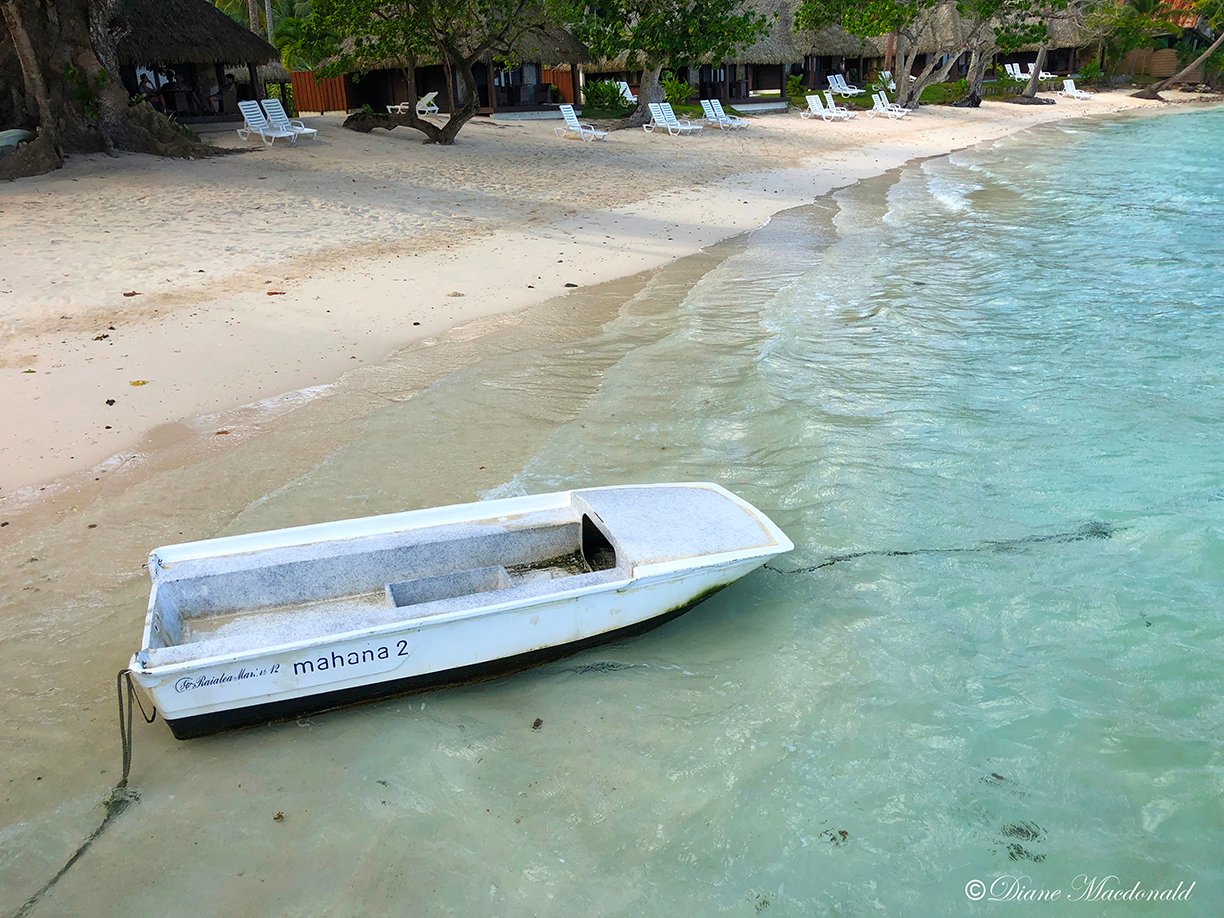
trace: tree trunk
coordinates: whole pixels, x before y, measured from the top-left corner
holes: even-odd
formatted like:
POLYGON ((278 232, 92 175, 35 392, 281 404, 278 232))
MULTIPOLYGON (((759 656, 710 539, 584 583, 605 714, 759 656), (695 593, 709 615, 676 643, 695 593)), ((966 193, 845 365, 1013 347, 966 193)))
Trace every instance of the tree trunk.
POLYGON ((415 82, 415 62, 403 69, 408 84, 409 102, 406 112, 402 114, 357 112, 347 117, 341 126, 362 133, 367 133, 376 128, 392 130, 400 126, 410 127, 425 134, 425 144, 453 145, 462 127, 476 115, 480 106, 478 89, 473 69, 475 60, 461 57, 456 52, 448 50, 444 54, 444 70, 448 75, 448 86, 450 82, 449 73, 457 73, 462 81, 466 97, 462 105, 456 108, 452 99, 450 113, 446 122, 440 126, 424 119, 416 113, 417 92, 415 82))
POLYGON ((1132 97, 1147 99, 1160 99, 1159 93, 1168 89, 1175 84, 1185 79, 1188 74, 1204 62, 1224 44, 1224 27, 1213 43, 1197 58, 1187 67, 1170 77, 1152 86, 1134 93, 1132 97))
POLYGON ((0 161, 0 178, 33 175, 59 167, 65 153, 111 152, 113 148, 173 156, 205 156, 211 149, 181 134, 172 123, 146 103, 130 106, 127 93, 117 76, 115 38, 125 26, 114 17, 115 0, 0 0, 3 21, 20 60, 25 109, 37 113, 37 138, 0 161))
POLYGON ((265 24, 267 40, 271 43, 273 36, 272 0, 264 0, 265 10, 265 24))
POLYGON ((900 75, 893 75, 898 87, 896 102, 915 110, 919 107, 921 95, 926 86, 936 82, 943 82, 949 74, 959 55, 955 56, 949 55, 942 65, 937 65, 933 55, 913 82, 908 79, 917 55, 918 41, 906 41, 903 45, 899 45, 898 60, 902 63, 900 75), (905 53, 901 52, 902 47, 906 49, 905 53))
POLYGON ((897 33, 895 56, 896 70, 893 77, 897 88, 895 98, 897 104, 913 108, 917 107, 917 97, 913 91, 915 83, 910 80, 913 66, 916 60, 916 43, 909 41, 907 37, 897 33))
POLYGON ((258 4, 259 0, 247 0, 246 4, 248 13, 249 29, 254 33, 258 34, 260 30, 258 4))
POLYGON ((954 104, 959 107, 980 107, 982 100, 982 90, 985 73, 988 68, 994 53, 994 47, 973 47, 971 54, 967 79, 968 85, 968 93, 965 98, 954 104))
POLYGON ((1044 65, 1047 59, 1047 45, 1041 44, 1038 50, 1037 59, 1028 83, 1025 89, 1021 95, 1026 98, 1032 99, 1036 97, 1040 82, 1040 75, 1044 68, 1044 65))
POLYGON ((664 98, 664 92, 660 82, 661 72, 664 66, 663 62, 647 62, 638 91, 638 106, 623 123, 627 126, 640 126, 652 120, 648 107, 650 103, 662 102, 664 98))

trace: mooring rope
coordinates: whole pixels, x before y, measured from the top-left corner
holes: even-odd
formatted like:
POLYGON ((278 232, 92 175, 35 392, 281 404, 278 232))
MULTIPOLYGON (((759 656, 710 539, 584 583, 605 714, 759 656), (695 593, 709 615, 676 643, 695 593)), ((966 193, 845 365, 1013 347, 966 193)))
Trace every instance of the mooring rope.
POLYGON ((55 875, 13 914, 13 918, 24 918, 84 854, 91 845, 130 804, 139 800, 139 795, 127 787, 132 758, 133 725, 135 708, 139 707, 145 723, 152 724, 158 715, 155 707, 151 714, 147 713, 135 692, 130 672, 126 669, 119 672, 116 679, 120 736, 122 751, 122 774, 120 779, 112 788, 104 803, 105 815, 100 824, 84 840, 55 875), (127 694, 126 701, 123 688, 126 681, 127 694))
POLYGON ((139 707, 145 724, 153 724, 158 712, 154 706, 151 714, 147 713, 135 692, 130 670, 125 669, 118 672, 116 679, 119 715, 119 723, 122 751, 122 777, 116 786, 116 790, 125 788, 129 777, 132 755, 134 708, 139 707), (127 687, 126 718, 125 714, 124 683, 127 687))
POLYGON ((1097 539, 1110 539, 1121 528, 1104 521, 1091 521, 1073 530, 1047 535, 1037 535, 1011 539, 983 541, 971 546, 890 550, 869 550, 831 556, 816 564, 794 569, 782 569, 766 563, 764 568, 777 573, 788 574, 806 574, 841 563, 868 557, 905 557, 914 555, 1018 551, 1030 546, 1039 544, 1076 542, 1097 539))

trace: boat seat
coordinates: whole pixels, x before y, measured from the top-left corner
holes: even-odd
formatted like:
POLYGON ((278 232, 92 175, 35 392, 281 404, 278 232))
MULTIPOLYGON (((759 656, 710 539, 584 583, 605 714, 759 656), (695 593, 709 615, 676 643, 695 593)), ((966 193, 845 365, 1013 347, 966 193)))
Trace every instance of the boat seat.
POLYGON ((395 582, 386 584, 386 593, 390 604, 396 607, 403 607, 462 596, 480 594, 509 588, 512 584, 505 566, 492 566, 460 571, 443 575, 395 582))

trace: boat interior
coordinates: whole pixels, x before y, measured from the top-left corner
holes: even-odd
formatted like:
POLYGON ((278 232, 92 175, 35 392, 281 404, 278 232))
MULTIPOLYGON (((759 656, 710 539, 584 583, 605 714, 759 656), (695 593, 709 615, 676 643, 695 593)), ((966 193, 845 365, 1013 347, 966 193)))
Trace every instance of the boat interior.
POLYGON ((333 540, 180 561, 155 571, 149 614, 145 665, 164 665, 364 629, 628 579, 632 567, 596 514, 574 507, 533 512, 496 520, 446 524, 370 536, 333 540))

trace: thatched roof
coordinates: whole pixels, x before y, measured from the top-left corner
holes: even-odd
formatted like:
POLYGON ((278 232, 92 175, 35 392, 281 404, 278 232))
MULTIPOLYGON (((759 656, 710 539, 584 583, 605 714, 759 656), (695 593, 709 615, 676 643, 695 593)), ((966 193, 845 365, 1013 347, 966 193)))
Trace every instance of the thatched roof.
POLYGON ((526 34, 520 38, 515 47, 515 53, 520 61, 538 62, 545 65, 552 65, 589 62, 593 58, 586 46, 567 30, 557 27, 552 27, 542 31, 526 34))
POLYGON ((119 62, 125 64, 177 63, 264 64, 278 59, 279 55, 272 46, 205 0, 121 0, 119 10, 124 29, 117 46, 119 62))

